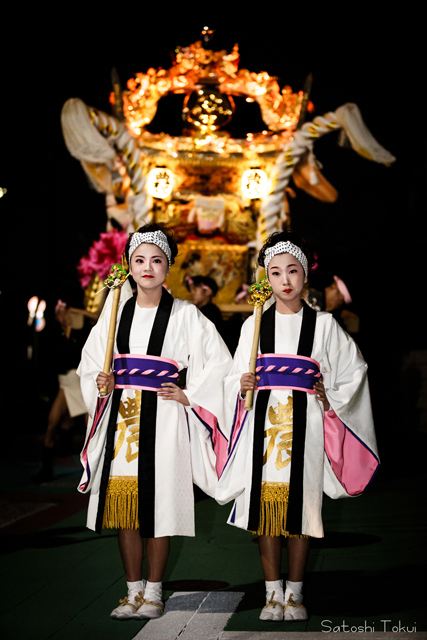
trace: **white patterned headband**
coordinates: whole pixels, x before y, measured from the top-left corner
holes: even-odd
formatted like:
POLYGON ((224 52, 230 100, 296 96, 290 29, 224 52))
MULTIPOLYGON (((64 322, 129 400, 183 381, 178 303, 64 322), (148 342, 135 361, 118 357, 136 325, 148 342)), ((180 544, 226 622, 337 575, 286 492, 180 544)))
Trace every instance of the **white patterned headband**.
POLYGON ((132 236, 129 248, 129 263, 130 263, 132 254, 139 245, 143 243, 148 243, 157 245, 162 250, 166 256, 170 268, 172 261, 172 257, 170 248, 165 234, 160 230, 152 232, 143 232, 145 233, 135 232, 132 236))
POLYGON ((268 248, 265 252, 264 263, 266 274, 267 274, 268 265, 272 258, 276 255, 281 254, 288 253, 296 257, 301 264, 303 268, 306 277, 308 273, 308 262, 307 258, 300 248, 289 241, 285 242, 279 242, 273 246, 268 248))

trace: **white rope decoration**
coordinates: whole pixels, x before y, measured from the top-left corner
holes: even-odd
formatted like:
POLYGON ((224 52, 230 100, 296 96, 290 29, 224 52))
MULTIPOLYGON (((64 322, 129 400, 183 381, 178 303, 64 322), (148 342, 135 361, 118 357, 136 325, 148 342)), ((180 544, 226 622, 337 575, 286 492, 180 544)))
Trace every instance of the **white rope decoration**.
POLYGON ((265 251, 264 265, 265 271, 268 278, 268 266, 272 258, 276 255, 283 254, 287 253, 292 255, 298 259, 302 266, 306 277, 308 273, 308 262, 307 258, 300 248, 291 242, 290 241, 282 242, 277 243, 265 251))
POLYGON ((81 162, 84 167, 84 162, 99 163, 104 164, 111 176, 113 161, 117 151, 122 154, 127 173, 130 179, 130 193, 126 199, 127 208, 135 228, 151 222, 153 201, 145 189, 146 179, 141 160, 141 152, 136 143, 124 124, 119 122, 115 117, 88 106, 80 99, 74 98, 67 101, 64 105, 61 115, 62 130, 67 147, 71 154, 81 162))
POLYGON ((150 213, 153 205, 153 201, 151 197, 145 189, 146 180, 141 161, 141 152, 137 145, 135 140, 128 131, 125 125, 122 124, 114 117, 97 110, 91 109, 92 118, 95 126, 107 133, 107 140, 114 136, 114 145, 123 155, 123 161, 126 167, 127 173, 131 180, 130 185, 132 193, 129 194, 126 200, 128 211, 133 220, 133 226, 137 228, 152 221, 152 216, 150 213))
MULTIPOLYGON (((324 116, 315 118, 312 122, 306 123, 297 131, 289 142, 285 144, 283 151, 277 156, 275 171, 273 178, 274 186, 271 192, 263 198, 260 209, 260 216, 258 220, 257 239, 257 245, 260 249, 270 234, 276 231, 278 219, 285 221, 284 194, 296 165, 307 151, 309 152, 309 162, 314 164, 313 144, 315 139, 340 128, 334 113, 329 112, 324 116)), ((317 180, 313 171, 312 181, 317 180)))
POLYGON ((277 230, 279 220, 285 221, 284 193, 296 166, 304 154, 308 152, 308 160, 312 168, 310 179, 311 184, 315 185, 318 181, 314 169, 316 165, 316 161, 313 151, 314 141, 327 133, 341 129, 343 134, 350 142, 353 149, 362 156, 376 162, 389 165, 395 161, 395 157, 380 145, 371 134, 364 123, 357 105, 350 103, 346 103, 333 112, 314 118, 312 122, 305 123, 284 146, 283 151, 277 156, 275 174, 273 178, 274 185, 272 191, 262 200, 258 222, 257 237, 257 246, 260 250, 270 234, 277 230))
POLYGON ((129 264, 132 255, 135 250, 140 244, 145 243, 155 244, 163 251, 167 258, 169 267, 171 266, 172 260, 171 252, 166 235, 160 230, 152 232, 146 232, 142 233, 138 232, 133 233, 130 243, 129 250, 129 264))

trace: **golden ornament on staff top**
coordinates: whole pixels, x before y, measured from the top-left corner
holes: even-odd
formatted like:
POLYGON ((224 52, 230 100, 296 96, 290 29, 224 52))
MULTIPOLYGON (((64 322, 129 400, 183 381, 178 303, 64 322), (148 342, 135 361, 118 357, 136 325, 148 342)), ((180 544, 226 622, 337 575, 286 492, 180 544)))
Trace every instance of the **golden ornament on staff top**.
MULTIPOLYGON (((261 322, 263 306, 266 301, 272 294, 272 289, 266 277, 264 277, 257 283, 252 284, 249 290, 250 296, 248 300, 249 303, 255 306, 254 312, 255 320, 254 334, 249 367, 249 371, 255 375, 261 322)), ((245 404, 245 410, 251 410, 253 403, 253 389, 246 391, 245 404)))
POLYGON ((259 282, 252 284, 249 288, 250 298, 248 299, 248 303, 257 307, 263 306, 266 301, 272 294, 272 289, 266 277, 263 277, 259 282))
MULTIPOLYGON (((112 265, 110 273, 104 282, 104 287, 114 290, 110 322, 108 335, 106 352, 103 370, 104 373, 109 373, 111 368, 111 363, 113 351, 118 306, 120 298, 121 287, 129 276, 128 265, 125 255, 122 253, 122 265, 117 263, 112 265)), ((104 397, 107 393, 107 387, 104 385, 100 390, 100 395, 104 397)))
POLYGON ((122 286, 130 274, 127 270, 128 266, 125 256, 123 254, 122 259, 122 265, 116 263, 111 266, 110 272, 103 284, 110 289, 115 289, 122 286))

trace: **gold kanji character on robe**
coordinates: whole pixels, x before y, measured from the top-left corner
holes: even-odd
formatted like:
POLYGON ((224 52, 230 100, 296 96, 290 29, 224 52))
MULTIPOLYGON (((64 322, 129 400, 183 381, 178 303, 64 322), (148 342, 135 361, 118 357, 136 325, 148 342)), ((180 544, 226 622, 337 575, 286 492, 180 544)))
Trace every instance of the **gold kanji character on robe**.
POLYGON ((140 412, 141 408, 141 391, 135 390, 135 398, 127 398, 123 403, 121 400, 119 407, 119 417, 122 418, 117 424, 116 430, 119 432, 113 456, 113 460, 117 456, 124 442, 127 430, 129 427, 129 434, 126 440, 127 444, 126 455, 126 459, 128 463, 138 457, 139 441, 140 412), (136 450, 133 451, 132 445, 136 445, 136 450))
POLYGON ((279 470, 289 465, 291 460, 293 429, 293 398, 289 396, 286 406, 280 403, 274 408, 270 406, 268 412, 269 421, 273 426, 265 430, 263 437, 270 438, 265 452, 263 458, 263 465, 266 464, 275 447, 277 451, 275 466, 279 470), (277 436, 280 436, 280 441, 276 443, 277 436))

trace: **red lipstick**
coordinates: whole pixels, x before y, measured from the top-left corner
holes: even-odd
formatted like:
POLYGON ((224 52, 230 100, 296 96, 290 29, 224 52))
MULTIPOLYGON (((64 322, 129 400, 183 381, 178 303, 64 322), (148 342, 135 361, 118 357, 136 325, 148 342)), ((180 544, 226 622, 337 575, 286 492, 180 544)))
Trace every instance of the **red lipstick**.
POLYGON ((292 289, 284 289, 284 291, 287 295, 288 294, 292 292, 292 289))
POLYGON ((150 279, 154 277, 155 276, 149 275, 144 275, 143 278, 148 278, 150 279))

